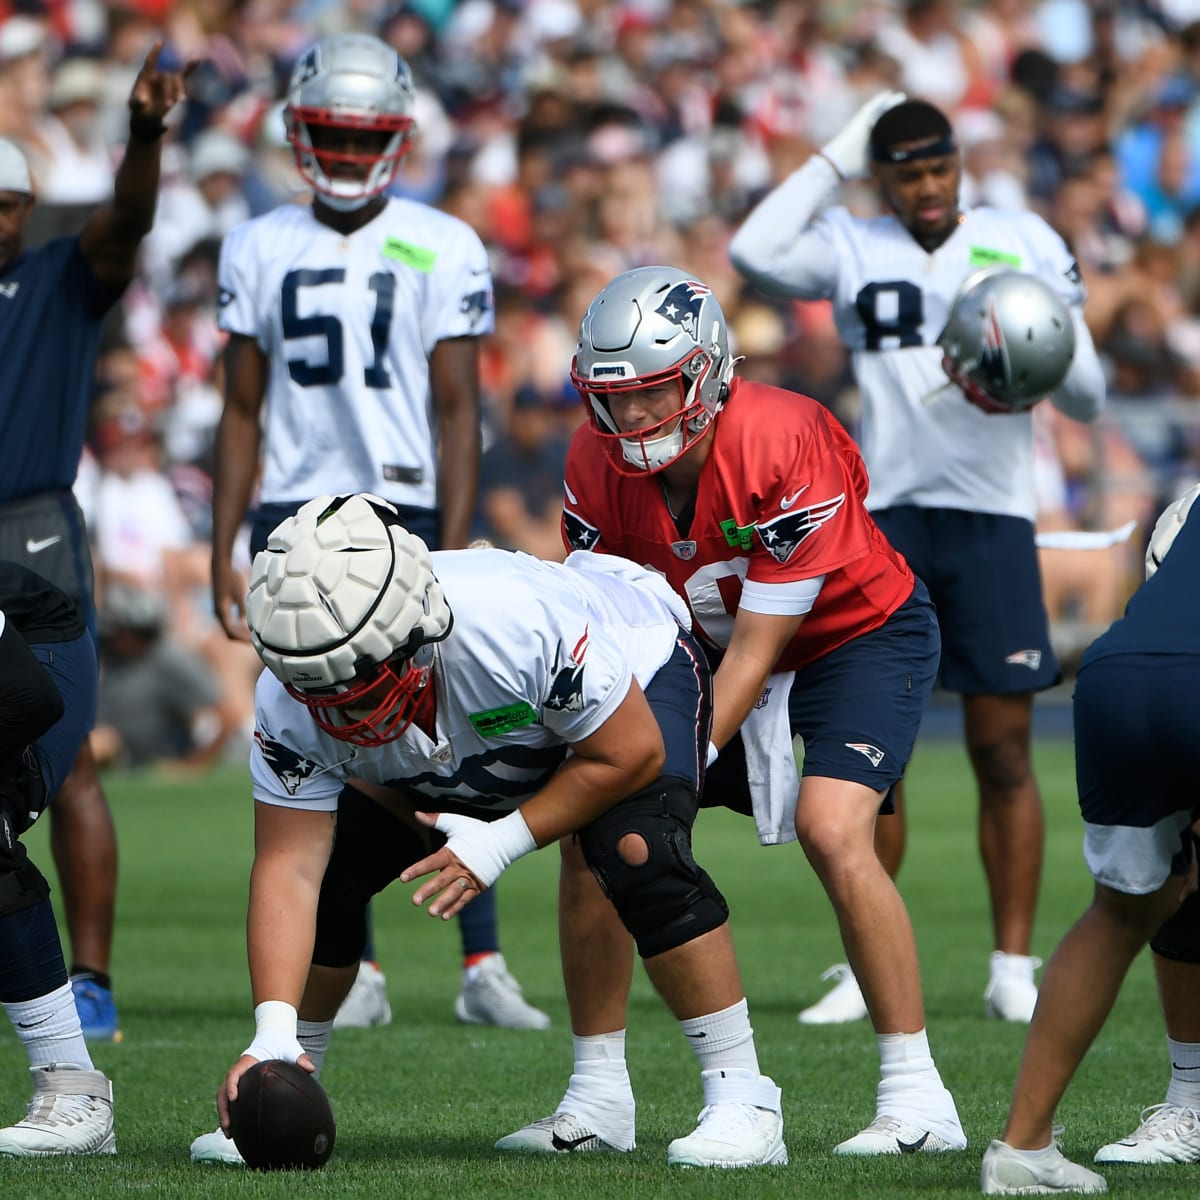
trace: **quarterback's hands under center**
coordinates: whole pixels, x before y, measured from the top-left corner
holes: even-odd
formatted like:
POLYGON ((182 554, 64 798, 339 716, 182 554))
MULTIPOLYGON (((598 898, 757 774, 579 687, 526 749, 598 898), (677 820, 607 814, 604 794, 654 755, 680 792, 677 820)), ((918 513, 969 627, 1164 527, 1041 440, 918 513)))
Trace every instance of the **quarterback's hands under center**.
MULTIPOLYGON (((237 1099, 238 1083, 242 1075, 260 1060, 252 1056, 244 1053, 230 1069, 216 1094, 216 1101, 220 1127, 227 1137, 231 1136, 231 1127, 229 1109, 230 1102, 237 1099)), ((307 1053, 303 1053, 296 1060, 297 1064, 310 1073, 315 1072, 315 1067, 307 1053)))

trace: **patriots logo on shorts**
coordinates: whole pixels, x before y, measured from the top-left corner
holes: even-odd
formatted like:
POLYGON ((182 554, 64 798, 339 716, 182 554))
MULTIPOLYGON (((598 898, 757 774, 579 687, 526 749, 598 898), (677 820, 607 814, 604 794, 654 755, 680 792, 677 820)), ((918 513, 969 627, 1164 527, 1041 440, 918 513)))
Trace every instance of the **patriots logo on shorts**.
POLYGON ((669 321, 679 326, 695 340, 700 341, 698 324, 701 308, 705 298, 711 294, 710 289, 700 283, 693 281, 685 281, 677 284, 670 289, 662 303, 655 311, 669 321))
POLYGON ((1035 671, 1040 667, 1042 655, 1040 649, 1026 649, 1007 655, 1004 661, 1010 665, 1023 666, 1035 671))
POLYGON ((885 756, 885 752, 879 748, 873 745, 865 743, 845 743, 845 747, 861 754, 869 760, 873 767, 878 767, 885 756))
POLYGON ((786 512, 773 520, 757 525, 757 532, 765 548, 779 563, 786 563, 805 539, 835 516, 846 500, 844 492, 834 498, 816 503, 805 508, 786 512))
POLYGON ((563 519, 565 532, 568 542, 573 549, 580 550, 592 550, 598 543, 600 536, 599 530, 586 522, 570 509, 564 507, 563 519))
POLYGON ((545 708, 554 711, 579 712, 583 710, 583 684, 584 660, 588 646, 588 631, 587 627, 569 655, 567 665, 561 666, 564 648, 560 645, 552 670, 554 677, 549 694, 543 703, 545 708))
POLYGON ((260 731, 255 730, 254 738, 267 763, 278 778, 289 795, 295 796, 303 782, 319 770, 319 765, 311 761, 282 744, 267 737, 260 731))

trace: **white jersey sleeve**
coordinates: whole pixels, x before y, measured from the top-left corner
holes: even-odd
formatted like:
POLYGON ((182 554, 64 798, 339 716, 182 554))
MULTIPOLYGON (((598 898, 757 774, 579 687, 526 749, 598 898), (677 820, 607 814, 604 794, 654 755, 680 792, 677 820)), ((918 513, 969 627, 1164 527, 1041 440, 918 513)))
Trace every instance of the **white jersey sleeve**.
POLYGON ((401 505, 433 510, 437 504, 437 430, 428 359, 441 339, 482 336, 493 329, 492 283, 485 250, 476 233, 458 218, 412 201, 393 198, 373 221, 345 236, 316 220, 309 206, 284 205, 235 229, 227 236, 220 263, 220 327, 255 339, 270 362, 264 410, 264 457, 261 493, 263 502, 297 503, 328 492, 371 491, 401 505))

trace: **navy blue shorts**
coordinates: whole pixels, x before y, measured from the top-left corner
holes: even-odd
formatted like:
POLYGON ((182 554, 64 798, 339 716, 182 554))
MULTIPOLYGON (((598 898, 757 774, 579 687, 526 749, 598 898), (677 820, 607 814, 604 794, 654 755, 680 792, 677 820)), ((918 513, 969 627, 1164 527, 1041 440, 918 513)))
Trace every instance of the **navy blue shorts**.
POLYGON ((31 644, 31 652, 51 675, 63 700, 65 711, 63 717, 34 744, 48 799, 53 799, 69 772, 84 740, 95 721, 98 677, 96 651, 90 635, 84 634, 71 642, 31 644))
MULTIPOLYGON (((297 512, 307 501, 262 504, 253 511, 249 551, 251 559, 266 547, 270 535, 277 525, 297 512)), ((434 550, 440 548, 440 514, 435 510, 420 509, 395 504, 405 528, 423 540, 429 549, 434 550)))
MULTIPOLYGON (((791 731, 804 740, 803 776, 818 776, 856 782, 886 794, 906 771, 937 672, 939 655, 938 625, 927 592, 919 579, 910 598, 879 628, 850 641, 797 672, 788 700, 791 731)), ((703 805, 729 807, 746 814, 751 812, 744 751, 739 735, 724 748, 708 774, 703 805)), ((883 811, 892 810, 889 796, 883 811)))
POLYGON ((941 684, 948 690, 967 695, 1005 695, 1030 693, 1052 687, 1062 678, 1051 646, 1032 523, 1019 517, 955 510, 900 506, 871 513, 881 530, 927 587, 936 609, 942 637, 941 684))
POLYGON ((1096 881, 1128 894, 1146 894, 1159 889, 1169 876, 1186 874, 1193 854, 1190 826, 1200 815, 1200 706, 1196 702, 1197 682, 1200 678, 1200 655, 1126 653, 1089 661, 1079 671, 1074 696, 1076 778, 1081 812, 1085 823, 1085 858, 1096 881))
POLYGON ((666 750, 666 759, 661 774, 685 780, 698 794, 703 784, 712 720, 712 697, 711 676, 701 646, 693 636, 681 628, 673 654, 645 689, 645 695, 659 725, 666 750))

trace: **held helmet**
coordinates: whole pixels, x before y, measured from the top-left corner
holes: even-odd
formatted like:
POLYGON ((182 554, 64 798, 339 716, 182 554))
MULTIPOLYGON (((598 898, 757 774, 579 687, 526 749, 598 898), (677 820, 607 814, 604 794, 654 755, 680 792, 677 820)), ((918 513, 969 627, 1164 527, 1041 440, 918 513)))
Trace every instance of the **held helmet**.
POLYGON ((954 300, 947 323, 936 342, 943 351, 943 368, 954 383, 973 396, 982 392, 981 401, 990 401, 994 410, 1019 413, 1032 407, 1060 385, 1071 367, 1076 341, 1074 324, 1065 304, 1045 282, 1033 275, 1002 268, 988 268, 967 277, 954 300))
POLYGON ((341 211, 354 211, 383 192, 392 181, 407 150, 414 127, 414 91, 409 67, 395 51, 375 37, 356 33, 339 33, 322 39, 309 48, 296 63, 290 80, 284 112, 285 124, 300 174, 328 206, 341 211), (378 134, 376 149, 314 148, 314 132, 329 130, 378 134))
POLYGON ((393 506, 375 495, 364 494, 316 498, 276 527, 253 563, 247 610, 252 642, 261 659, 293 697, 305 705, 321 728, 335 738, 363 746, 378 746, 398 738, 411 725, 429 675, 432 656, 421 649, 448 636, 453 620, 424 542, 406 530, 393 506))
POLYGON ((616 277, 595 297, 582 318, 576 355, 572 363, 571 380, 588 404, 593 427, 609 448, 613 464, 623 473, 655 472, 667 466, 699 441, 727 397, 734 362, 730 355, 726 323, 721 307, 709 288, 680 269, 668 266, 649 266, 633 269, 616 277), (647 428, 624 433, 615 422, 608 400, 613 394, 674 383, 678 388, 679 406, 664 419, 647 428))

